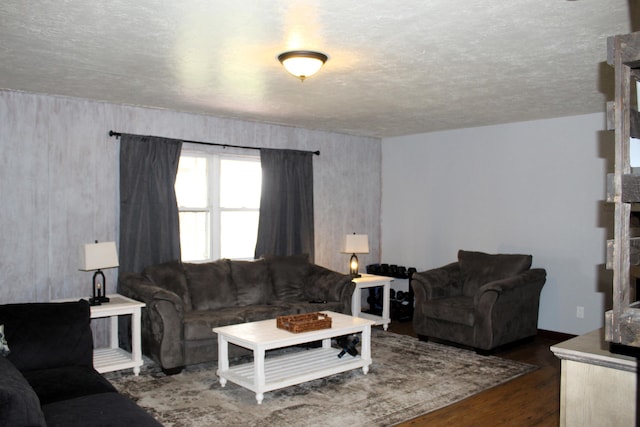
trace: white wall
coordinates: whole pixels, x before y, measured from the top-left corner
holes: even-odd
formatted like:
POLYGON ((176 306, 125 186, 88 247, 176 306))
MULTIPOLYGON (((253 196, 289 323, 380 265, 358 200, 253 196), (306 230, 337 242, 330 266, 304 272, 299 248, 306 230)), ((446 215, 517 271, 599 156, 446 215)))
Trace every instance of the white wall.
MULTIPOLYGON (((0 211, 0 303, 34 301, 89 296, 92 273, 78 271, 80 246, 94 240, 106 241, 118 239, 119 193, 119 141, 108 136, 108 130, 131 133, 250 146, 321 151, 320 157, 314 156, 314 194, 317 264, 347 273, 349 255, 340 253, 345 233, 369 233, 372 253, 362 256, 363 263, 377 261, 379 257, 381 162, 381 143, 379 139, 361 137, 162 110, 115 105, 86 100, 0 90, 0 193, 2 204, 0 211)), ((105 270, 108 291, 115 291, 117 269, 105 270)))
POLYGON ((593 114, 581 116, 422 134, 382 140, 382 159, 383 190, 382 195, 382 257, 383 261, 416 267, 421 270, 437 267, 456 260, 457 249, 475 250, 492 253, 532 253, 534 266, 546 268, 548 277, 541 296, 539 328, 574 334, 581 334, 602 326, 606 305, 610 304, 611 273, 604 270, 606 243, 613 226, 612 207, 605 203, 605 178, 613 157, 613 134, 605 131, 605 114, 593 114), (584 306, 584 320, 576 317, 576 306, 584 306))

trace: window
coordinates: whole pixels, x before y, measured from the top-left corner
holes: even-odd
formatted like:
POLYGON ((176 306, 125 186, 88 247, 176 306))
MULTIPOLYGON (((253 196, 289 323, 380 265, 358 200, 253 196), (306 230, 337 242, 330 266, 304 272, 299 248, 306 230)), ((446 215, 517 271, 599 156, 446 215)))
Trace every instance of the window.
POLYGON ((257 235, 261 186, 261 170, 259 157, 219 155, 206 154, 184 151, 180 158, 175 187, 179 210, 182 260, 192 262, 212 260, 222 258, 245 259, 253 259, 257 235))

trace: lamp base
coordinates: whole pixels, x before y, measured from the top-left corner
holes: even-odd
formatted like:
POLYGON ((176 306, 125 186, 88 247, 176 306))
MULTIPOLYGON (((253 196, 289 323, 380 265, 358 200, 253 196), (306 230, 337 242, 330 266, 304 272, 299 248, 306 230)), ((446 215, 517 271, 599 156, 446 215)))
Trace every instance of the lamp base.
POLYGON ((356 273, 352 273, 350 276, 352 277, 350 278, 358 278, 362 277, 361 274, 356 273))

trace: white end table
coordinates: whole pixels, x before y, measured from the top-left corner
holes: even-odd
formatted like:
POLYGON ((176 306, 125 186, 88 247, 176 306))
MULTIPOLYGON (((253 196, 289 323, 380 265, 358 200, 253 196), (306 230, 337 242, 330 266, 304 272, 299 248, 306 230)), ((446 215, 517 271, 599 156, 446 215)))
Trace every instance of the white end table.
MULTIPOLYGON (((110 334, 109 347, 94 349, 93 359, 94 367, 97 371, 101 373, 133 368, 133 373, 137 376, 140 372, 140 368, 143 364, 141 346, 141 310, 146 304, 118 294, 109 294, 110 301, 101 305, 90 306, 90 315, 91 319, 110 317, 110 334), (119 347, 118 332, 118 316, 131 315, 131 334, 132 340, 131 345, 132 351, 130 353, 119 347)), ((66 299, 62 300, 56 300, 56 302, 75 301, 79 299, 66 299)))
POLYGON ((138 375, 143 364, 141 348, 141 309, 145 307, 145 303, 134 300, 118 294, 108 295, 110 302, 101 305, 91 306, 91 319, 110 317, 110 344, 108 348, 94 349, 94 368, 101 373, 132 368, 134 375, 138 375), (130 353, 119 347, 118 334, 118 317, 123 315, 131 315, 131 345, 132 351, 130 353))
POLYGON ((355 286, 353 295, 352 296, 352 315, 372 320, 378 325, 382 324, 385 331, 387 330, 390 323, 390 293, 392 277, 380 276, 368 274, 362 274, 361 277, 352 279, 355 286), (378 316, 370 313, 363 313, 361 307, 361 290, 367 288, 378 287, 383 286, 383 306, 382 315, 378 316))

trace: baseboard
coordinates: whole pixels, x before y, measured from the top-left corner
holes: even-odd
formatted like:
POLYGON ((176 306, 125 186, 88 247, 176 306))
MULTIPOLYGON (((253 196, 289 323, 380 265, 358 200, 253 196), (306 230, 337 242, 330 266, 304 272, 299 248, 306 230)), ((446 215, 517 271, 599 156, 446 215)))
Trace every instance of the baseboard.
POLYGON ((541 337, 552 340, 555 340, 559 342, 568 340, 572 338, 576 337, 576 335, 559 332, 541 329, 538 329, 538 335, 541 337))

